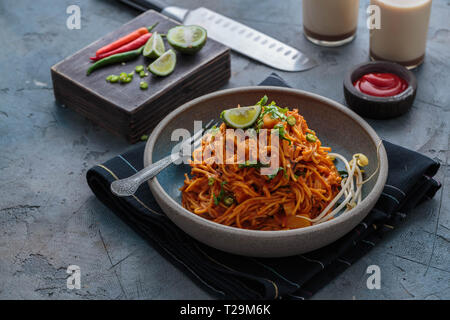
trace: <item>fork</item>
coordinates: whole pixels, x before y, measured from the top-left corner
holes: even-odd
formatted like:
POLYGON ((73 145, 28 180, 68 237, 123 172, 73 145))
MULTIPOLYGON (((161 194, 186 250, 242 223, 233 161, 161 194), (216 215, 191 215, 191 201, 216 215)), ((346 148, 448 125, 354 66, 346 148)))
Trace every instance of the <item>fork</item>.
MULTIPOLYGON (((211 119, 202 129, 198 131, 190 138, 177 144, 174 149, 179 151, 164 158, 144 168, 135 174, 127 178, 116 180, 112 182, 110 188, 113 194, 120 197, 130 196, 134 194, 142 183, 151 179, 171 164, 181 159, 183 156, 182 152, 184 148, 190 145, 196 149, 201 143, 204 133, 209 129, 213 127, 213 121, 211 119)), ((214 125, 217 126, 217 122, 214 125)))

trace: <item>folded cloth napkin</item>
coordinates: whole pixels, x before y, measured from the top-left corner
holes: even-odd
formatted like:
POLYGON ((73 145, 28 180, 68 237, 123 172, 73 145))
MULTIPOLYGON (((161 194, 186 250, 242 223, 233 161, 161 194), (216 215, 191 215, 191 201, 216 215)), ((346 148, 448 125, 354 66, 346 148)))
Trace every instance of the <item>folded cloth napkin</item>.
MULTIPOLYGON (((346 235, 335 242, 318 250, 301 255, 283 258, 251 258, 229 254, 207 246, 190 237, 168 219, 157 204, 147 185, 143 183, 134 196, 122 198, 117 197, 110 192, 110 185, 112 181, 130 176, 143 168, 144 143, 139 144, 132 150, 91 168, 87 173, 87 181, 94 194, 117 215, 145 238, 160 252, 210 292, 221 298, 230 299, 304 299, 310 297, 365 254, 380 241, 382 235, 396 227, 408 211, 422 201, 433 197, 441 185, 431 177, 438 171, 439 163, 418 153, 384 141, 389 161, 389 172, 387 182, 382 194, 375 207, 361 223, 346 235)), ((278 75, 272 74, 260 85, 288 86, 278 75)))

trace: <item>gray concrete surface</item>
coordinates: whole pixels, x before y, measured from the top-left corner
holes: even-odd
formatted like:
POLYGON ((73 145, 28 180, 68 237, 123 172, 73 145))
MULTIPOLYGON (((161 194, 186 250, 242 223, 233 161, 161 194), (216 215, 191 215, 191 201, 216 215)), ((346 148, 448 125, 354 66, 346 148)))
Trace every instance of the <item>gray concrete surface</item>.
MULTIPOLYGON (((0 62, 0 299, 208 299, 212 298, 163 258, 151 247, 110 212, 93 195, 84 180, 88 168, 130 148, 125 141, 110 134, 71 111, 55 106, 50 77, 50 66, 133 18, 137 12, 113 1, 40 0, 36 1, 2 0, 0 4, 0 41, 2 45, 0 62), (82 30, 67 30, 66 25, 66 9, 71 3, 81 6, 82 30), (67 290, 65 269, 71 264, 80 265, 82 274, 80 290, 67 290)), ((386 121, 369 121, 382 138, 439 159, 443 166, 437 176, 444 185, 433 200, 426 202, 411 213, 403 226, 386 237, 384 242, 316 295, 314 299, 450 299, 450 203, 449 198, 450 178, 448 162, 449 149, 450 69, 450 1, 434 0, 433 4, 426 62, 416 73, 419 83, 417 99, 411 112, 397 119, 386 121), (383 283, 380 290, 367 290, 366 285, 366 267, 372 264, 380 265, 383 283)), ((342 88, 342 75, 350 66, 368 60, 368 31, 365 27, 365 6, 369 0, 362 0, 359 28, 356 40, 345 47, 330 49, 314 46, 305 40, 302 33, 301 0, 216 0, 172 0, 167 2, 191 8, 203 5, 249 25, 303 50, 318 60, 321 66, 304 73, 278 73, 294 87, 315 92, 344 103, 342 88)), ((273 70, 237 54, 232 55, 232 78, 227 87, 233 87, 257 84, 273 70)))

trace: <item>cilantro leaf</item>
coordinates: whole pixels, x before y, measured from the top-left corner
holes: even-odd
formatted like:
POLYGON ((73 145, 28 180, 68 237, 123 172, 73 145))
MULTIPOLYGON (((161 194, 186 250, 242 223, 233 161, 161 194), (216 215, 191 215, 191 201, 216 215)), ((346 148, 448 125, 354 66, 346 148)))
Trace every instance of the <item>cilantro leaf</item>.
POLYGON ((268 164, 264 164, 260 162, 251 162, 247 160, 245 163, 241 164, 238 165, 239 168, 256 168, 269 167, 269 165, 268 164))
POLYGON ((274 126, 274 129, 278 130, 278 133, 280 137, 284 140, 289 141, 289 145, 291 144, 291 140, 287 138, 286 139, 285 133, 286 135, 285 129, 282 123, 279 123, 274 126))
POLYGON ((269 175, 268 176, 269 180, 270 180, 276 177, 280 170, 284 171, 284 174, 286 178, 287 176, 287 172, 285 168, 284 167, 281 167, 277 168, 273 174, 269 175))
POLYGON ((257 104, 258 105, 263 106, 267 103, 268 99, 268 98, 265 94, 257 104))

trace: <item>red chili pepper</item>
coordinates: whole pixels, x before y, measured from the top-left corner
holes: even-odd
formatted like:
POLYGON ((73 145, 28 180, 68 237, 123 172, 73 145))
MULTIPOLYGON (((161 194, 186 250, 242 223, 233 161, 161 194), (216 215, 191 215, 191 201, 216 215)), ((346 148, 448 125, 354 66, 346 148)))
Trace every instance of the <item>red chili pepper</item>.
POLYGON ((96 55, 97 56, 111 51, 121 47, 126 44, 136 39, 145 34, 147 34, 159 23, 155 23, 155 24, 147 28, 143 27, 136 30, 117 40, 97 50, 96 55))
POLYGON ((129 51, 137 49, 145 45, 149 38, 151 37, 152 33, 148 33, 142 35, 138 38, 114 50, 98 55, 95 57, 90 57, 91 60, 96 61, 97 61, 115 54, 129 51))

